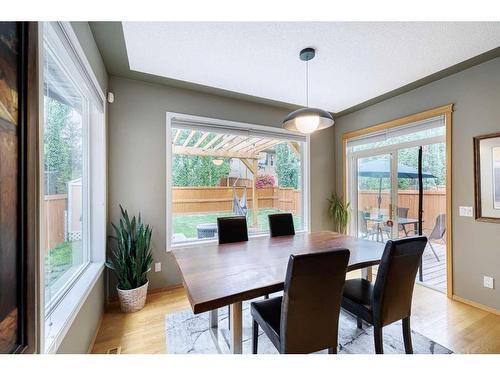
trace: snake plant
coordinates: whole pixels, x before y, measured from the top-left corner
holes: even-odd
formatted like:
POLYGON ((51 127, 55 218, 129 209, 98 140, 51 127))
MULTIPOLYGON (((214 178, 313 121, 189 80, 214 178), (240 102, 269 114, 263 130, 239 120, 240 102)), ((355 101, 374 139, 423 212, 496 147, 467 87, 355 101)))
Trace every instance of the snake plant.
POLYGON ((332 197, 328 198, 329 204, 329 211, 334 220, 334 224, 336 232, 340 233, 345 234, 349 220, 350 214, 350 203, 348 202, 344 203, 343 199, 338 196, 334 193, 330 196, 332 197))
POLYGON ((137 288, 143 285, 147 282, 147 274, 151 268, 153 260, 151 252, 151 240, 152 230, 149 225, 143 225, 140 214, 137 220, 135 216, 130 219, 127 211, 120 205, 121 217, 118 226, 112 223, 115 235, 111 237, 114 244, 111 249, 112 255, 110 260, 105 265, 112 270, 113 270, 118 279, 118 288, 122 290, 128 290, 137 288))

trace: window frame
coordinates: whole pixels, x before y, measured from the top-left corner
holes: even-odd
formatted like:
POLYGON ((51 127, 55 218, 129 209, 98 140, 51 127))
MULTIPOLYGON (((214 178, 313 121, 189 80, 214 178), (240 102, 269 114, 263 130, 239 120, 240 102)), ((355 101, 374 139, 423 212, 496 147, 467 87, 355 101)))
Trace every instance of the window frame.
MULTIPOLYGON (((194 127, 201 127, 239 132, 255 132, 263 135, 267 134, 271 137, 300 141, 304 146, 301 150, 301 181, 302 195, 301 200, 302 222, 302 229, 297 231, 297 233, 306 232, 310 231, 311 216, 310 207, 310 135, 304 135, 295 133, 281 128, 255 124, 219 119, 185 114, 172 112, 166 112, 166 212, 166 251, 168 252, 175 248, 195 246, 200 244, 217 242, 217 239, 202 239, 193 241, 189 241, 173 244, 172 239, 173 212, 172 203, 172 128, 176 128, 176 124, 188 128, 190 124, 194 127)), ((269 231, 249 235, 250 238, 269 236, 269 231)))
MULTIPOLYGON (((82 255, 83 263, 78 266, 73 266, 65 272, 67 272, 74 268, 71 275, 62 284, 49 302, 44 299, 43 307, 47 317, 51 314, 77 280, 91 263, 90 238, 90 188, 91 184, 90 177, 90 107, 90 99, 88 95, 81 87, 74 77, 75 71, 71 72, 61 59, 57 55, 56 50, 58 47, 53 44, 55 41, 44 37, 42 44, 44 54, 47 47, 52 57, 67 79, 71 82, 75 89, 83 97, 82 104, 83 111, 82 116, 82 212, 83 216, 82 229, 82 255)), ((43 164, 44 158, 42 154, 42 172, 44 172, 43 164)), ((44 187, 42 187, 42 196, 45 196, 44 187)), ((41 128, 45 129, 45 120, 41 128)), ((43 131, 42 133, 41 141, 43 144, 43 131)), ((45 97, 44 92, 41 96, 45 97)), ((47 249, 44 248, 44 254, 47 249)), ((45 269, 43 274, 45 278, 45 269)), ((44 293, 45 291, 45 282, 44 284, 44 293)), ((46 233, 44 229, 43 233, 46 233)))
POLYGON ((44 137, 44 72, 43 65, 46 41, 50 39, 49 45, 52 55, 60 61, 65 74, 72 80, 78 90, 83 92, 86 104, 86 124, 83 128, 84 136, 84 144, 82 187, 86 178, 87 190, 84 194, 82 209, 87 211, 87 219, 85 225, 87 233, 87 262, 65 283, 63 291, 57 295, 57 301, 52 302, 50 308, 46 310, 45 303, 45 286, 44 251, 45 230, 43 202, 45 190, 43 185, 38 187, 39 201, 39 265, 37 301, 39 318, 41 323, 38 328, 38 345, 40 353, 55 353, 58 349, 84 303, 104 271, 104 263, 106 255, 107 189, 106 174, 107 170, 106 155, 106 103, 104 93, 70 23, 66 22, 38 22, 38 48, 39 94, 38 105, 40 109, 38 129, 39 180, 44 182, 44 157, 43 153, 44 137))

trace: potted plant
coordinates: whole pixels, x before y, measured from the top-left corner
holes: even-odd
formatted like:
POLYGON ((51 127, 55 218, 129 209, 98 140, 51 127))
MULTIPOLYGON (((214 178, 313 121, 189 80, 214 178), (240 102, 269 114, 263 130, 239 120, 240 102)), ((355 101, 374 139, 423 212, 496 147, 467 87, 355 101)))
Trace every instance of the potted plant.
POLYGON ((331 197, 328 198, 329 204, 329 211, 331 216, 333 217, 335 230, 339 233, 344 234, 346 233, 347 227, 349 221, 350 213, 350 202, 344 203, 342 198, 336 195, 336 193, 332 193, 331 197))
POLYGON ((112 255, 110 260, 105 265, 114 272, 118 280, 117 290, 122 312, 133 312, 141 310, 144 306, 146 298, 148 285, 147 273, 150 271, 153 260, 150 247, 151 241, 152 230, 149 225, 144 226, 139 213, 139 218, 134 217, 130 219, 127 211, 120 205, 121 217, 118 226, 112 224, 115 234, 112 238, 114 245, 111 251, 112 255))

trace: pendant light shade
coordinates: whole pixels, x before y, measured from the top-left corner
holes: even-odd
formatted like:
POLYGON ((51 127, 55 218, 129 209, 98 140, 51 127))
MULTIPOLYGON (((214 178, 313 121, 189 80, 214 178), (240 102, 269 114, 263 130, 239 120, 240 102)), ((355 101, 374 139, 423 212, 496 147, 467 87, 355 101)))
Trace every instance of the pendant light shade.
POLYGON ((324 129, 333 125, 334 121, 330 113, 321 109, 313 108, 301 108, 290 113, 283 121, 283 127, 288 130, 294 131, 298 131, 302 133, 308 134, 318 130, 324 129))
POLYGON ((309 101, 308 94, 309 90, 308 73, 308 61, 312 60, 315 56, 315 50, 309 47, 302 50, 299 55, 300 59, 301 60, 306 62, 306 108, 301 108, 290 113, 283 121, 283 128, 288 130, 295 131, 306 134, 309 134, 317 130, 324 129, 333 125, 334 121, 330 113, 324 110, 316 108, 309 108, 309 101))

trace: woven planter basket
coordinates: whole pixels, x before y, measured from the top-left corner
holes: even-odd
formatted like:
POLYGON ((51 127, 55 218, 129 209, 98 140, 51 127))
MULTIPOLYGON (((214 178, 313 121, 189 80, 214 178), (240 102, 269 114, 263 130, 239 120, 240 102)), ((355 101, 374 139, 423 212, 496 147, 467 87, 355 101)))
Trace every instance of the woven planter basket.
POLYGON ((122 290, 117 287, 118 296, 119 298, 121 311, 127 313, 135 312, 140 310, 144 307, 146 299, 149 280, 145 284, 137 288, 129 290, 122 290))

